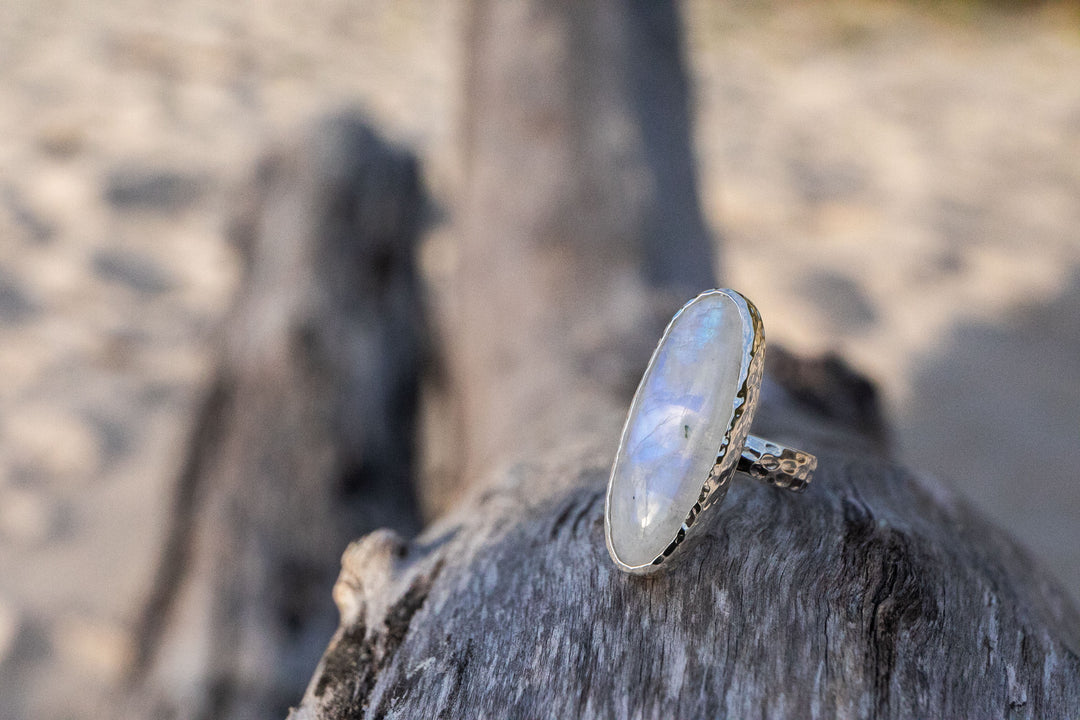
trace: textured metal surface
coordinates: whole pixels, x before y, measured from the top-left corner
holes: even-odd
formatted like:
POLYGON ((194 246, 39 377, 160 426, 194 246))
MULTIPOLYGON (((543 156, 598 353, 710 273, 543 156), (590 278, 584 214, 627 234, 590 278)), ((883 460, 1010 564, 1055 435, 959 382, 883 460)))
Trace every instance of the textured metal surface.
POLYGON ((810 481, 817 466, 817 460, 815 456, 752 435, 747 437, 738 465, 737 470, 765 483, 797 492, 803 491, 810 481))

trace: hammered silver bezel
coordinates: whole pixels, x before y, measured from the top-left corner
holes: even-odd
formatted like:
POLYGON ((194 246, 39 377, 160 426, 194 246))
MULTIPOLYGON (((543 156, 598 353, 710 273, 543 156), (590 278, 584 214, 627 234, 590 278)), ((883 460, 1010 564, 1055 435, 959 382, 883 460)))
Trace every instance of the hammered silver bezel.
POLYGON ((648 363, 633 397, 623 427, 608 483, 605 501, 605 539, 609 554, 620 570, 632 574, 645 575, 657 572, 678 548, 689 538, 700 532, 702 516, 708 514, 722 502, 734 474, 756 410, 760 385, 762 380, 765 343, 760 313, 751 301, 737 291, 730 289, 714 289, 703 292, 685 304, 669 322, 648 363), (715 462, 703 484, 697 502, 689 510, 680 528, 665 550, 649 563, 641 565, 628 565, 619 558, 613 546, 611 536, 610 506, 615 472, 622 457, 630 420, 633 416, 646 379, 678 318, 690 307, 703 299, 715 295, 724 295, 735 303, 742 321, 743 333, 743 351, 740 368, 739 389, 734 399, 732 419, 723 437, 715 462))

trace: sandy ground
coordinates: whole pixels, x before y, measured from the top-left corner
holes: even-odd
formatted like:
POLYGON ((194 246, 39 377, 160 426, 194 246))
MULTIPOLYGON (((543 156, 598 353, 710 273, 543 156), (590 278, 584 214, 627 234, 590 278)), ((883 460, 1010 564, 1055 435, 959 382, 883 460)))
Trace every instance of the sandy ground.
MULTIPOLYGON (((212 335, 238 275, 236 259, 223 234, 231 192, 265 142, 327 109, 358 102, 389 136, 420 153, 436 197, 446 201, 455 183, 454 121, 459 59, 456 8, 449 3, 379 0, 329 2, 312 11, 300 0, 257 2, 0 0, 0 719, 83 717, 115 680, 128 651, 130 621, 147 581, 188 417, 207 372, 212 335)), ((771 339, 809 353, 834 348, 880 383, 893 420, 901 460, 940 477, 1008 528, 1080 598, 1080 32, 1076 7, 1009 15, 972 10, 962 2, 937 11, 884 2, 755 4, 735 10, 698 0, 687 5, 689 57, 696 84, 702 194, 709 219, 723 240, 723 277, 755 298, 771 339)), ((430 247, 424 256, 429 273, 447 272, 453 249, 430 247)))

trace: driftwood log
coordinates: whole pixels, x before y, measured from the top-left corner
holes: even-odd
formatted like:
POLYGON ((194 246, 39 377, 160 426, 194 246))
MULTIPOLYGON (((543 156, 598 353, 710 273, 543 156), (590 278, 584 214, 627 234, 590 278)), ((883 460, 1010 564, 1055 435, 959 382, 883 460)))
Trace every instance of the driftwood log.
POLYGON ((1064 595, 1017 546, 932 479, 890 462, 871 387, 834 360, 804 361, 771 350, 756 431, 818 454, 819 473, 805 496, 794 496, 746 481, 735 484, 712 532, 666 573, 650 578, 623 576, 608 559, 603 540, 603 492, 626 404, 663 323, 683 300, 714 283, 714 257, 697 207, 676 12, 670 5, 610 0, 595 3, 481 0, 470 5, 464 135, 467 171, 456 219, 459 228, 458 323, 449 334, 450 384, 460 403, 460 504, 412 541, 382 529, 349 546, 334 593, 342 620, 292 720, 369 718, 1074 717, 1080 714, 1080 620, 1064 595))
POLYGON ((157 575, 139 622, 129 716, 152 718, 283 718, 299 696, 338 620, 330 594, 339 569, 338 555, 351 538, 383 526, 408 536, 419 528, 419 515, 411 487, 417 397, 423 354, 423 317, 413 251, 425 202, 414 158, 381 142, 356 114, 345 112, 317 124, 307 135, 268 154, 243 198, 232 233, 247 266, 241 288, 223 327, 220 358, 193 431, 171 508, 172 520, 157 575))

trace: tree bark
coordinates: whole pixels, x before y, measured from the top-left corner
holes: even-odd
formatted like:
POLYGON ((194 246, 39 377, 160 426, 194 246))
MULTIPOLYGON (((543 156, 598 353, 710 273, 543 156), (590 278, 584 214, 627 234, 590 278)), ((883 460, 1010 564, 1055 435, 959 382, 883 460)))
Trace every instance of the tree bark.
POLYGON ((470 6, 465 135, 468 174, 458 211, 460 322, 449 335, 452 387, 461 400, 461 503, 412 542, 383 529, 349 546, 334 593, 342 620, 292 720, 400 717, 642 718, 707 717, 1068 717, 1080 713, 1080 620, 1063 593, 1008 539, 932 479, 891 463, 871 386, 836 360, 804 361, 771 349, 755 432, 819 455, 818 476, 802 497, 742 480, 735 483, 713 528, 664 573, 646 578, 623 575, 609 561, 603 539, 603 490, 630 395, 664 323, 680 303, 714 283, 714 263, 696 201, 676 12, 671 5, 612 0, 594 3, 480 0, 470 6))
POLYGON ((355 536, 383 526, 409 536, 420 526, 411 486, 417 394, 423 353, 423 316, 412 254, 424 202, 414 158, 380 141, 355 113, 343 113, 317 124, 306 136, 269 154, 244 198, 233 232, 246 264, 245 277, 222 333, 222 348, 211 386, 195 424, 171 509, 172 521, 154 585, 142 612, 132 673, 131 716, 162 718, 282 718, 299 695, 337 621, 330 594, 338 569, 337 556, 355 536))

